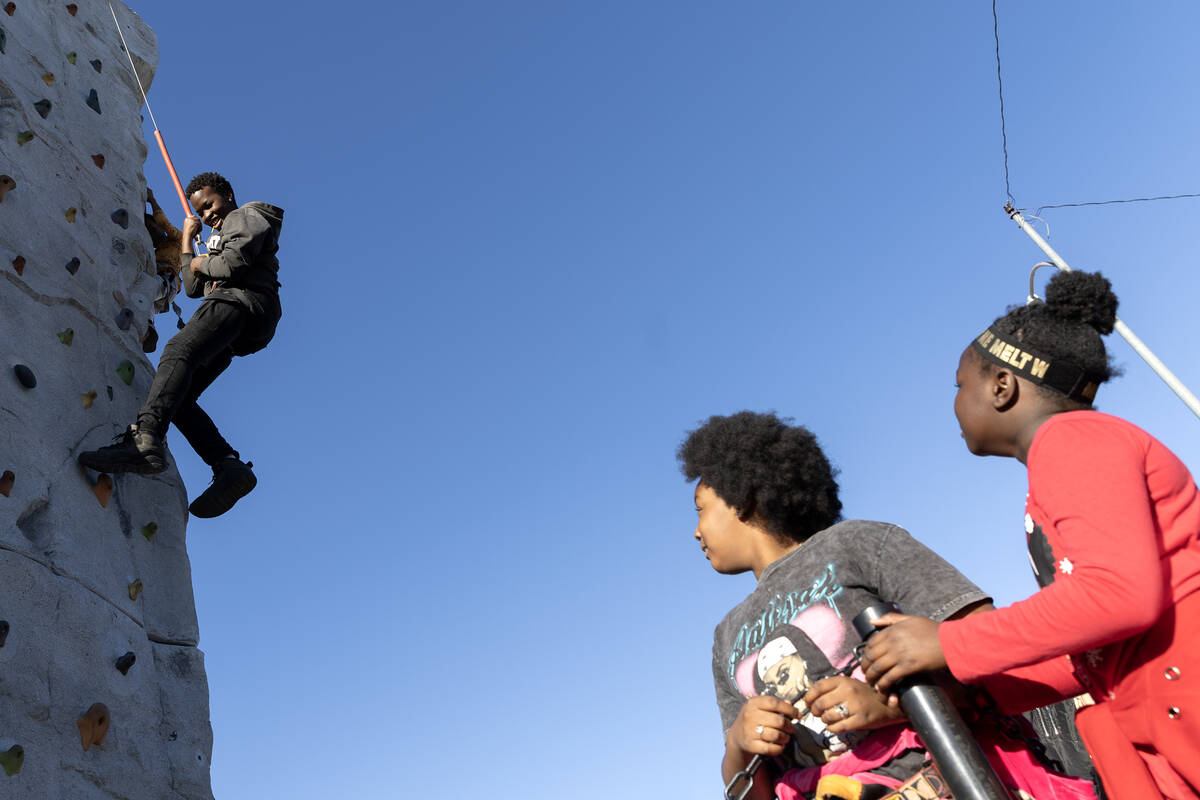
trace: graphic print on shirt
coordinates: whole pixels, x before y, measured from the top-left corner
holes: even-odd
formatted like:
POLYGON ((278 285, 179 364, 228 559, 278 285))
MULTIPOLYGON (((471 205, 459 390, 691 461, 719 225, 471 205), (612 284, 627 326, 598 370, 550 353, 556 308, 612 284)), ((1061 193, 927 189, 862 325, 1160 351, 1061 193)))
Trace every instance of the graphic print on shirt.
POLYGON ((736 638, 728 660, 730 675, 742 696, 769 695, 778 697, 796 706, 798 721, 787 753, 797 766, 813 766, 823 764, 860 742, 866 733, 831 734, 821 719, 813 715, 802 698, 817 681, 835 673, 834 663, 842 667, 849 662, 855 643, 833 600, 841 591, 834 566, 829 564, 821 576, 806 589, 773 598, 754 622, 743 627, 736 638))

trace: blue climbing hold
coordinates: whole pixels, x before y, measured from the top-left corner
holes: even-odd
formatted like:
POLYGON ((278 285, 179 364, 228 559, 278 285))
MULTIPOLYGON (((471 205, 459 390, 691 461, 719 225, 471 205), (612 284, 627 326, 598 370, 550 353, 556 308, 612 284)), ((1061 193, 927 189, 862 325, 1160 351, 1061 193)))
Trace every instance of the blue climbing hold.
POLYGON ((96 89, 92 89, 89 94, 86 103, 92 109, 98 114, 102 114, 97 93, 96 89))
POLYGON ((98 59, 94 59, 89 62, 96 72, 100 73, 102 69, 102 62, 98 59))
POLYGON ((47 99, 43 98, 43 99, 35 103, 34 106, 38 113, 43 119, 47 118, 53 104, 47 99))
POLYGON ((121 309, 115 317, 115 321, 118 327, 123 331, 128 330, 133 320, 134 315, 132 310, 126 307, 121 309))
POLYGON ((129 221, 129 212, 123 208, 119 208, 111 214, 112 221, 124 229, 128 229, 129 221))
POLYGON ((0 28, 0 54, 4 54, 6 50, 6 34, 3 28, 0 28))
POLYGON ((14 366, 14 372, 21 385, 27 389, 31 389, 36 387, 37 383, 36 377, 30 368, 23 364, 18 364, 14 366))
POLYGON ((79 257, 74 257, 65 266, 66 270, 73 275, 77 273, 81 263, 79 257))

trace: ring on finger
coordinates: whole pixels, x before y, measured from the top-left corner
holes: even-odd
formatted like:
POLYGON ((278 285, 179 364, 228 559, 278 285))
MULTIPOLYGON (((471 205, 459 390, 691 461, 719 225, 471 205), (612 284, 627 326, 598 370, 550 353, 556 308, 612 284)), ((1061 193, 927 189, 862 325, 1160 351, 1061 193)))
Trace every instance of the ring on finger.
POLYGON ((851 715, 845 703, 840 703, 835 706, 835 708, 840 715, 842 720, 848 719, 851 715))
POLYGON ((764 732, 764 726, 760 724, 760 725, 756 726, 755 731, 756 735, 761 737, 764 732))

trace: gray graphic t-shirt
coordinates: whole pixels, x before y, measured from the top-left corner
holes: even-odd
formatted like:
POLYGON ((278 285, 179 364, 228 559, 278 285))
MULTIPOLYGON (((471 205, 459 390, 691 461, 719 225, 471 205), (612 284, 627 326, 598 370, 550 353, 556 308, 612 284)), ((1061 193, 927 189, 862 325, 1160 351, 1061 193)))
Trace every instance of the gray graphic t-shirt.
MULTIPOLYGON (((903 612, 942 620, 967 605, 989 598, 948 563, 896 525, 852 519, 815 534, 800 547, 764 568, 755 591, 726 615, 714 634, 713 673, 724 731, 728 731, 747 698, 768 693, 798 705, 800 725, 780 765, 783 769, 820 765, 855 747, 869 732, 834 735, 799 700, 816 681, 846 666, 853 658, 853 648, 861 641, 851 624, 854 617, 867 606, 883 601, 897 604, 903 612)), ((905 779, 919 768, 924 756, 917 754, 880 771, 905 779)), ((862 680, 861 670, 853 676, 862 680)))

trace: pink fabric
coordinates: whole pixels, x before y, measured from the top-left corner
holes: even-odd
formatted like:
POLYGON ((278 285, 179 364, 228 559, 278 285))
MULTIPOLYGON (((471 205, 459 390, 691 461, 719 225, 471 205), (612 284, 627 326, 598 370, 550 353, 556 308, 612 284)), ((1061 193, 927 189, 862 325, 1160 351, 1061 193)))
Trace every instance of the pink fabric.
POLYGON ((914 730, 909 725, 892 725, 873 732, 854 749, 823 765, 788 771, 781 776, 775 787, 776 794, 779 800, 802 800, 804 794, 813 792, 824 775, 842 775, 866 782, 898 787, 902 782, 868 771, 883 765, 910 749, 923 749, 923 745, 914 730))

